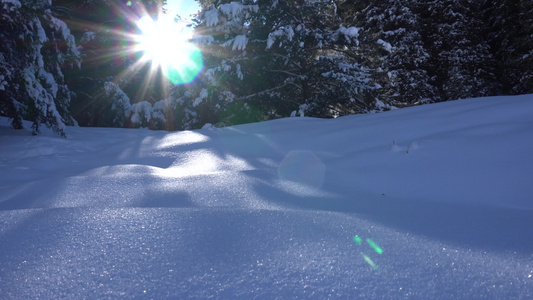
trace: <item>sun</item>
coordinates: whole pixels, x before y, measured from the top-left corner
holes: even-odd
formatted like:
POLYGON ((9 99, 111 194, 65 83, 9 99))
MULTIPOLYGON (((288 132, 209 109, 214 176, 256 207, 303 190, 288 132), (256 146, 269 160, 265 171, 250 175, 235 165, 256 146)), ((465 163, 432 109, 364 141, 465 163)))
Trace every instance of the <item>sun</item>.
POLYGON ((201 53, 199 49, 188 41, 191 36, 185 32, 183 26, 170 17, 166 16, 159 17, 156 21, 147 15, 137 21, 137 26, 141 32, 135 39, 137 44, 136 51, 141 51, 143 54, 141 60, 147 62, 151 62, 153 69, 159 68, 168 79, 174 84, 181 84, 188 83, 194 80, 203 67, 203 62, 201 53))

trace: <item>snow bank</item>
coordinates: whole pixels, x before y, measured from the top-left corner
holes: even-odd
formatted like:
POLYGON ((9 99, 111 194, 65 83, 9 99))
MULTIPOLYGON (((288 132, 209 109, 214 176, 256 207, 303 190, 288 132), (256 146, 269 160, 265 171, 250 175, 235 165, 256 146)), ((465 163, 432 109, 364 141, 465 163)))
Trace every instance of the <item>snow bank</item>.
POLYGON ((533 186, 530 181, 533 168, 533 95, 471 99, 396 110, 378 114, 349 116, 331 120, 292 118, 232 127, 179 132, 100 128, 67 128, 67 140, 48 132, 32 138, 29 131, 14 131, 8 127, 8 119, 0 118, 0 244, 0 289, 5 300, 30 297, 47 298, 269 298, 477 299, 530 299, 533 295, 533 239, 533 186))
MULTIPOLYGON (((231 156, 250 162, 271 161, 266 165, 255 163, 253 169, 272 185, 284 190, 283 178, 271 178, 269 174, 278 174, 280 165, 295 152, 303 150, 311 152, 326 169, 323 186, 311 185, 327 194, 381 196, 394 199, 452 203, 494 205, 502 207, 533 209, 533 203, 530 199, 533 189, 528 180, 533 166, 530 155, 533 151, 533 124, 529 117, 533 112, 531 95, 524 96, 471 99, 403 109, 374 115, 355 115, 332 120, 297 118, 219 129, 216 136, 206 136, 207 142, 188 146, 186 153, 180 146, 163 150, 159 146, 161 138, 187 141, 189 135, 182 132, 168 133, 152 131, 150 136, 127 133, 128 141, 125 145, 138 145, 137 149, 98 147, 93 145, 114 144, 125 131, 121 129, 107 129, 105 137, 95 136, 96 140, 90 140, 92 128, 66 128, 74 141, 85 145, 81 151, 73 151, 69 159, 86 162, 87 177, 92 179, 92 166, 102 166, 98 152, 86 153, 85 149, 96 148, 106 152, 107 164, 127 175, 129 167, 122 167, 120 158, 127 152, 138 153, 126 160, 128 165, 156 167, 167 173, 184 161, 190 160, 199 166, 231 156), (166 161, 162 164, 152 165, 153 160, 166 161), (117 138, 104 138, 115 134, 117 138), (227 153, 220 157, 219 152, 227 153)), ((18 163, 27 160, 23 155, 27 142, 22 143, 19 136, 3 135, 2 140, 3 152, 22 156, 18 159, 4 161, 6 175, 20 172, 18 163)), ((220 174, 215 176, 221 184, 241 186, 246 191, 255 180, 228 165, 227 169, 240 175, 228 179, 220 174)), ((131 108, 135 117, 150 119, 141 103, 131 108)), ((69 173, 70 164, 59 160, 56 165, 56 174, 69 173)), ((158 172, 150 171, 142 175, 158 186, 158 172)), ((206 99, 208 91, 202 91, 193 104, 198 105, 206 99)), ((217 195, 220 186, 205 185, 206 189, 217 195)), ((8 200, 15 203, 16 199, 0 196, 0 202, 8 200)), ((312 167, 307 163, 301 163, 294 169, 312 167)), ((128 205, 128 199, 117 199, 117 203, 128 205)), ((65 198, 80 197, 73 193, 64 194, 65 198)), ((23 181, 15 184, 23 186, 27 184, 23 181)), ((55 139, 46 138, 50 145, 55 139)), ((14 186, 7 186, 5 191, 11 190, 14 186)), ((34 204, 39 207, 39 196, 34 204)), ((42 156, 43 160, 56 158, 42 156)), ((35 144, 32 148, 39 148, 41 144, 35 144)), ((51 198, 64 198, 60 194, 51 198)), ((25 197, 23 192, 16 197, 25 197)), ((260 202, 269 199, 255 199, 260 202)), ((32 169, 24 169, 27 174, 32 169)), ((191 195, 199 195, 191 190, 191 195)))

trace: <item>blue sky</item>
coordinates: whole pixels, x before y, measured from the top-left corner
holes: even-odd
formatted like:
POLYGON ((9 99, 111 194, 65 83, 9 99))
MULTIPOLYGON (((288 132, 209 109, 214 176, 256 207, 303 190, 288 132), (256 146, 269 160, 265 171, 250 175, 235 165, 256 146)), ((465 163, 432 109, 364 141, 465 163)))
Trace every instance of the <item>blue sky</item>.
POLYGON ((191 14, 196 12, 200 8, 199 7, 198 3, 194 0, 167 0, 167 9, 169 9, 172 13, 179 14, 181 17, 186 18, 191 14))

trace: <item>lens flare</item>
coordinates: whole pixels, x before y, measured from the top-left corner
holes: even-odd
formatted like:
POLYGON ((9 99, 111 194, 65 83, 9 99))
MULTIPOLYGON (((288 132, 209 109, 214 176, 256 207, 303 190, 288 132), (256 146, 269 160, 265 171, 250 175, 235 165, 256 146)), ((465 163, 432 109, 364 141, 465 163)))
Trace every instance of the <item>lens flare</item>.
POLYGON ((325 179, 326 167, 318 157, 312 151, 292 151, 286 155, 278 168, 278 175, 280 179, 294 182, 312 187, 318 188, 322 187, 325 179))
POLYGON ((142 61, 151 61, 153 68, 160 68, 164 75, 174 84, 183 84, 192 82, 203 68, 203 61, 201 51, 195 46, 188 42, 188 37, 181 26, 169 17, 162 17, 155 21, 150 16, 145 16, 136 23, 142 34, 138 35, 136 39, 138 45, 136 50, 144 53, 142 61))
MULTIPOLYGON (((381 255, 383 253, 383 249, 375 242, 371 239, 370 238, 366 238, 365 240, 369 247, 375 251, 377 253, 381 255)), ((361 253, 361 254, 364 259, 374 270, 377 269, 377 265, 369 256, 362 252, 361 253)), ((360 246, 364 245, 363 244, 363 239, 359 236, 357 235, 353 237, 354 244, 355 243, 360 246)))
POLYGON ((381 254, 383 253, 382 247, 381 249, 374 241, 369 238, 366 239, 366 240, 368 244, 376 253, 381 254))
POLYGON ((373 262, 371 258, 363 253, 361 253, 361 254, 364 259, 373 269, 377 269, 377 265, 373 262))

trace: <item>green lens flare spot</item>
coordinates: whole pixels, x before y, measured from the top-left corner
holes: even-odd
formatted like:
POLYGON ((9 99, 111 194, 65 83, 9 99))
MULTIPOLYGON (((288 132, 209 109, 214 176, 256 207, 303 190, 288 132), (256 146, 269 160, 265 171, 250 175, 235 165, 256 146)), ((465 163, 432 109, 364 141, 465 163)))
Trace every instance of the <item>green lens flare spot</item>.
POLYGON ((129 1, 125 4, 128 6, 132 6, 132 3, 133 2, 129 1))
POLYGON ((151 17, 145 16, 137 21, 137 26, 142 33, 135 37, 135 51, 142 52, 141 61, 145 62, 150 61, 153 69, 159 68, 168 80, 175 85, 189 83, 193 81, 203 68, 203 60, 201 50, 193 44, 189 42, 189 37, 183 28, 183 24, 177 23, 174 19, 167 16, 154 21, 151 17))
POLYGON ((377 245, 374 241, 369 238, 367 238, 366 241, 368 244, 376 253, 380 254, 384 253, 383 252, 382 248, 377 245))
POLYGON ((361 254, 364 259, 374 270, 377 269, 377 265, 373 262, 371 258, 363 253, 361 253, 361 254))
POLYGON ((177 58, 175 60, 171 60, 171 63, 167 65, 164 71, 165 76, 174 84, 183 84, 192 82, 200 72, 203 67, 203 63, 202 54, 200 50, 191 44, 187 44, 181 49, 183 57, 177 58))
POLYGON ((362 241, 361 237, 357 236, 353 236, 355 237, 353 239, 356 244, 360 245, 362 242, 362 241))

